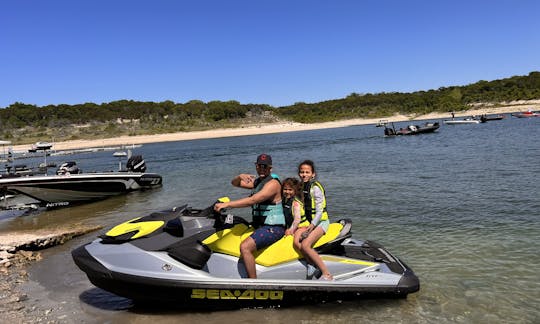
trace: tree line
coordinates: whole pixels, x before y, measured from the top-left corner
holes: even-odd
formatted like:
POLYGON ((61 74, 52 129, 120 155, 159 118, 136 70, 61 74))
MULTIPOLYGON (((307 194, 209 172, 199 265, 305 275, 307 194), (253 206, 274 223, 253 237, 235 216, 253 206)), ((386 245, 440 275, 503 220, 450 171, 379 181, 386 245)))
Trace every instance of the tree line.
POLYGON ((70 105, 64 104, 56 105, 38 106, 17 102, 0 110, 0 138, 22 143, 56 136, 56 140, 108 137, 112 136, 149 134, 208 129, 216 127, 234 127, 240 125, 285 120, 306 123, 320 122, 354 118, 380 118, 398 114, 425 114, 433 112, 443 112, 467 110, 474 103, 497 103, 518 100, 540 99, 540 72, 532 72, 525 76, 518 76, 492 81, 479 81, 471 85, 444 87, 434 90, 405 93, 395 92, 371 94, 352 93, 345 98, 325 101, 317 103, 296 103, 290 106, 276 107, 264 104, 242 104, 236 101, 217 101, 205 102, 194 100, 184 103, 176 103, 171 101, 157 102, 144 102, 129 100, 123 100, 100 104, 90 103, 70 105))

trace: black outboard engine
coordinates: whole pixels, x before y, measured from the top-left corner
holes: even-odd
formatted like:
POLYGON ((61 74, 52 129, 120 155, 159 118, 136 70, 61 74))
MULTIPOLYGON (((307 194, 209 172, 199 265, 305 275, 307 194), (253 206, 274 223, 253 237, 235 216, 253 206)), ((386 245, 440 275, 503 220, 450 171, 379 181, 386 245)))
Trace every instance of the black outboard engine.
POLYGON ((391 136, 396 135, 396 133, 394 129, 390 128, 385 128, 384 132, 386 136, 391 136))
POLYGON ((126 167, 128 171, 135 172, 140 172, 142 173, 146 171, 146 167, 145 162, 141 155, 134 155, 129 158, 126 164, 126 167))
POLYGON ((82 172, 73 160, 68 162, 65 162, 60 165, 56 172, 57 175, 62 175, 77 174, 82 173, 82 172))

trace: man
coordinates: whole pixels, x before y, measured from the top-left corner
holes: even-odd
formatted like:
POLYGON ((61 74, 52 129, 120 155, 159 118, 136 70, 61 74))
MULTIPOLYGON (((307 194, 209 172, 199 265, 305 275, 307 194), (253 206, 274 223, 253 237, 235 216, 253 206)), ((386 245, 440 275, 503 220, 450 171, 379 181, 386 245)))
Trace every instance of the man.
POLYGON ((277 175, 271 173, 272 167, 272 159, 270 155, 262 154, 257 157, 255 164, 258 177, 250 174, 241 174, 235 177, 231 182, 234 186, 253 190, 250 196, 236 200, 215 204, 214 209, 219 212, 222 209, 233 208, 252 207, 253 223, 255 230, 251 236, 242 241, 240 248, 241 259, 242 258, 249 278, 257 278, 256 267, 254 252, 265 247, 269 246, 283 237, 285 232, 285 219, 281 201, 282 197, 281 190, 281 184, 277 175))

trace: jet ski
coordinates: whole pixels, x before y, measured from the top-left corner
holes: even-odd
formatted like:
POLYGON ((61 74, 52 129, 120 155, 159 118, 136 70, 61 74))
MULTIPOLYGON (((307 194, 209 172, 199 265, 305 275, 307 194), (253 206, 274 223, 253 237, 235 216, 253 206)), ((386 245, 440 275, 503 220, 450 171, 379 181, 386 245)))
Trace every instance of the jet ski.
POLYGON ((351 232, 351 219, 343 219, 331 224, 328 231, 314 246, 333 275, 333 281, 320 280, 317 275, 309 276, 305 259, 293 246, 293 236, 287 236, 270 246, 255 253, 258 279, 249 279, 240 256, 239 243, 255 230, 244 218, 230 214, 214 212, 213 205, 203 210, 184 205, 130 220, 113 228, 90 243, 81 246, 72 251, 74 262, 88 277, 92 284, 116 295, 128 298, 136 303, 167 305, 194 308, 222 307, 226 308, 281 307, 300 304, 338 301, 369 297, 404 297, 419 290, 419 279, 405 263, 375 242, 353 238, 351 232))

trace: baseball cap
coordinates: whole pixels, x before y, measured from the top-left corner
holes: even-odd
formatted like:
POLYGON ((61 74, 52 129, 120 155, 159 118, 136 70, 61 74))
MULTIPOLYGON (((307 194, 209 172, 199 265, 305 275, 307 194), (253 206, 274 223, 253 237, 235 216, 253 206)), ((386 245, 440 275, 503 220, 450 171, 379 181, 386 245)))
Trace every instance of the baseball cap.
POLYGON ((272 165, 272 159, 270 155, 266 154, 260 154, 257 158, 256 164, 268 165, 272 165))

